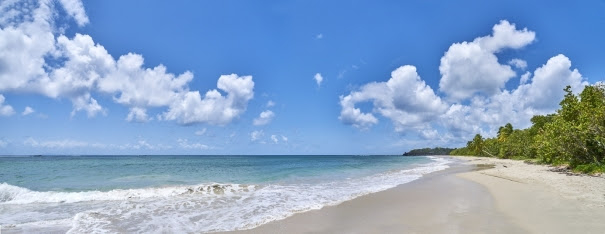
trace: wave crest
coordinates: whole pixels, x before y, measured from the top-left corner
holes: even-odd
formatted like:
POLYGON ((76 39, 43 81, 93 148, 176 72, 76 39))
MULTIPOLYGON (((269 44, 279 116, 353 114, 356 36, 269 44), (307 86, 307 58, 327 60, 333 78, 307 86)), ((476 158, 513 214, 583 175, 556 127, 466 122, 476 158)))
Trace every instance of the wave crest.
POLYGON ((44 192, 34 191, 5 183, 0 183, 0 204, 19 204, 42 203, 71 203, 89 201, 116 201, 132 199, 139 199, 182 196, 192 194, 210 196, 218 196, 249 192, 254 191, 259 186, 253 185, 229 184, 209 183, 211 184, 202 184, 191 186, 180 186, 158 187, 135 189, 117 189, 106 191, 61 192, 47 191, 44 192))

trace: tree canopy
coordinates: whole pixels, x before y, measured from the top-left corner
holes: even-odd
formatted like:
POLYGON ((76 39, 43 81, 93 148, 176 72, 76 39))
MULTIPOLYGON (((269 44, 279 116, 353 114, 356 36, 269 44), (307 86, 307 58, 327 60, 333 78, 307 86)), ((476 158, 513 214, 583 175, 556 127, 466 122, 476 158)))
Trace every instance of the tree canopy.
POLYGON ((403 154, 403 156, 418 156, 437 155, 449 155, 452 150, 455 150, 451 148, 446 148, 436 147, 434 148, 428 148, 414 149, 410 151, 403 154))
POLYGON ((560 104, 560 108, 554 113, 546 116, 538 115, 531 118, 532 126, 525 129, 514 129, 510 123, 500 127, 496 137, 484 139, 479 133, 464 147, 453 150, 450 154, 455 155, 462 155, 483 156, 505 158, 525 158, 534 159, 544 163, 559 165, 565 164, 576 170, 586 172, 605 172, 605 85, 601 83, 594 85, 586 86, 579 95, 574 94, 568 85, 564 90, 566 94, 560 104))

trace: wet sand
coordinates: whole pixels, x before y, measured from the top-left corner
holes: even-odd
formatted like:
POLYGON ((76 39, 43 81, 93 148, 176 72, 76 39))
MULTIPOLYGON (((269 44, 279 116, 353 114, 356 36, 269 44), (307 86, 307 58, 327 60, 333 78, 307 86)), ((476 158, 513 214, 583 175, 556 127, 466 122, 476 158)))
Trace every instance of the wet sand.
POLYGON ((300 213, 283 220, 272 222, 250 230, 239 231, 236 233, 528 233, 525 229, 513 223, 511 219, 497 209, 493 198, 486 188, 477 183, 455 176, 457 174, 474 170, 477 166, 456 164, 449 169, 427 175, 420 179, 385 191, 364 196, 343 203, 318 210, 300 213))
POLYGON ((520 161, 471 157, 452 157, 459 162, 453 164, 449 169, 427 175, 420 179, 388 190, 360 197, 340 204, 313 211, 296 214, 283 220, 272 222, 250 230, 237 231, 236 233, 605 233, 605 177, 572 176, 552 171, 551 167, 540 165, 530 165, 520 161))

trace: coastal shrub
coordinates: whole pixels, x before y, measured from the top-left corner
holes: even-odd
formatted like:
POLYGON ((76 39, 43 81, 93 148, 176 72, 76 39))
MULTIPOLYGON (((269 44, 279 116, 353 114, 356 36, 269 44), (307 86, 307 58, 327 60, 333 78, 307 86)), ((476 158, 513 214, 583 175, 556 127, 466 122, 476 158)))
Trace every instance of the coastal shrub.
POLYGON ((537 115, 531 118, 532 126, 526 129, 516 129, 509 123, 499 128, 497 136, 492 138, 483 138, 479 133, 464 147, 453 150, 451 155, 468 155, 520 159, 535 159, 543 163, 559 165, 568 165, 575 170, 586 173, 591 172, 603 172, 605 167, 605 83, 599 83, 594 85, 586 86, 579 95, 574 94, 569 85, 564 89, 565 95, 556 113, 548 115, 537 115))
POLYGON ((483 155, 486 156, 490 157, 494 157, 498 155, 500 150, 500 145, 497 139, 493 138, 487 138, 489 139, 485 139, 483 143, 483 155))
POLYGON ((594 85, 592 86, 586 86, 579 97, 573 94, 569 86, 565 89, 566 93, 565 98, 560 102, 561 107, 553 118, 553 120, 545 125, 542 132, 537 136, 537 153, 539 158, 545 162, 550 163, 563 163, 567 162, 573 168, 579 165, 588 164, 600 165, 604 163, 605 153, 605 88, 601 85, 594 85))
POLYGON ((583 165, 578 165, 573 169, 574 171, 589 174, 600 174, 605 173, 605 165, 587 164, 581 164, 583 165))

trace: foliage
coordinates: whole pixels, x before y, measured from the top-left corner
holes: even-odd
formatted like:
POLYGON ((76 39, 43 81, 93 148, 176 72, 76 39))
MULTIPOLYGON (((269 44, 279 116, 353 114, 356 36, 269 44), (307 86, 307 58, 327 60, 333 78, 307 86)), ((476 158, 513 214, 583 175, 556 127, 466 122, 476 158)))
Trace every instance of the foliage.
POLYGON ((585 164, 583 165, 578 165, 572 170, 576 172, 587 173, 605 173, 605 165, 585 164))
POLYGON ((569 85, 564 89, 566 93, 560 104, 560 108, 553 114, 543 116, 538 114, 531 119, 532 126, 526 129, 516 129, 509 123, 499 128, 496 137, 484 139, 478 134, 464 147, 451 151, 451 155, 468 155, 523 159, 535 159, 543 163, 568 165, 575 170, 586 173, 591 172, 605 172, 605 85, 601 83, 594 85, 588 86, 578 95, 574 94, 569 85))
POLYGON ((430 148, 414 149, 410 151, 403 154, 403 156, 417 156, 436 155, 449 155, 452 150, 455 150, 451 148, 445 148, 437 147, 435 148, 430 148))

